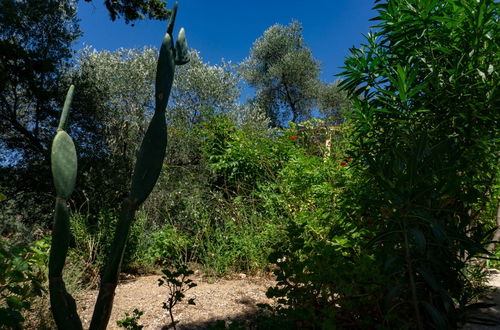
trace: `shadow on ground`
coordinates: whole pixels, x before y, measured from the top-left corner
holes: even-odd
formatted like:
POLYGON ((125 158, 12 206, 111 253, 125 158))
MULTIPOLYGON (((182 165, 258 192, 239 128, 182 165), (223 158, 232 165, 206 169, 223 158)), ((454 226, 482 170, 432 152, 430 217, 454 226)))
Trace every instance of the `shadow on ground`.
POLYGON ((471 312, 468 318, 468 322, 472 327, 464 327, 464 329, 478 329, 476 330, 485 329, 492 329, 493 326, 496 329, 500 329, 500 291, 497 287, 495 290, 491 292, 483 299, 482 299, 481 303, 489 304, 490 306, 486 308, 482 308, 475 310, 471 312))
MULTIPOLYGON (((176 327, 179 330, 207 330, 238 329, 252 329, 256 319, 257 319, 264 314, 257 309, 251 312, 243 313, 239 314, 231 318, 227 318, 223 320, 212 319, 207 321, 201 322, 190 322, 184 321, 177 324, 176 327)), ((160 328, 163 330, 174 329, 170 324, 167 324, 160 328)))

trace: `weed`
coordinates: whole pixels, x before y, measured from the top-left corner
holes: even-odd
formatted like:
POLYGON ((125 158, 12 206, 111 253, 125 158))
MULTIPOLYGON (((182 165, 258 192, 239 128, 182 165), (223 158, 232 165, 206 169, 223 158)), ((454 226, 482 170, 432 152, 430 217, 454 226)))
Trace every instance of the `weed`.
MULTIPOLYGON (((164 275, 158 280, 158 285, 161 286, 166 283, 169 291, 169 296, 166 302, 163 303, 163 308, 167 310, 169 314, 171 321, 171 326, 175 329, 178 322, 174 320, 173 311, 172 313, 173 308, 178 302, 182 301, 185 296, 185 292, 194 287, 198 285, 191 280, 187 278, 195 272, 189 269, 186 265, 181 265, 172 271, 167 269, 162 270, 164 275)), ((194 298, 190 298, 188 301, 188 305, 195 305, 194 298)))
POLYGON ((123 328, 129 330, 139 330, 143 329, 144 326, 138 324, 140 318, 143 314, 143 312, 137 309, 133 309, 133 316, 129 315, 129 313, 125 312, 125 318, 122 319, 117 321, 116 324, 121 328, 123 328))

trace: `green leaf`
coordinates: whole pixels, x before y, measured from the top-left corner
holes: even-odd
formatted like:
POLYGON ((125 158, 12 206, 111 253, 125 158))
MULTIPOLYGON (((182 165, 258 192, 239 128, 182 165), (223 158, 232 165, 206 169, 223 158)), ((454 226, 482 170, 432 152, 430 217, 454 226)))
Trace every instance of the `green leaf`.
POLYGON ((29 304, 24 302, 18 297, 16 296, 10 296, 6 298, 6 301, 9 307, 18 310, 20 310, 27 307, 26 304, 30 305, 29 304))
POLYGON ((427 243, 424 235, 419 229, 413 228, 409 230, 409 231, 414 240, 417 245, 418 248, 422 251, 424 251, 426 248, 427 243))
POLYGON ((367 247, 369 247, 382 243, 395 234, 402 232, 398 230, 399 231, 391 231, 379 234, 379 235, 375 237, 366 244, 367 247))
POLYGON ((446 239, 446 234, 444 229, 440 221, 436 219, 432 219, 431 224, 431 230, 433 234, 437 241, 441 243, 445 241, 446 239))
POLYGON ((393 299, 399 295, 403 287, 403 285, 399 284, 395 286, 394 286, 388 290, 388 291, 384 299, 387 306, 388 305, 393 301, 393 299))
POLYGON ((441 288, 434 276, 427 268, 421 267, 417 269, 418 271, 423 277, 426 283, 431 287, 433 291, 438 292, 439 292, 441 288))
POLYGON ((431 318, 435 327, 433 328, 438 329, 445 329, 447 324, 446 319, 446 317, 437 309, 432 305, 427 302, 423 301, 421 303, 427 313, 431 318))

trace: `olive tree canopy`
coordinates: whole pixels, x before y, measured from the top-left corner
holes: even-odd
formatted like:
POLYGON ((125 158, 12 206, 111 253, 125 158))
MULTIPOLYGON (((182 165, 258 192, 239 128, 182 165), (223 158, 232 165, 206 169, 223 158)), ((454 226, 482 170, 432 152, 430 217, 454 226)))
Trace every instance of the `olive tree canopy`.
MULTIPOLYGON (((162 0, 104 0, 105 5, 109 12, 111 20, 114 21, 118 18, 124 17, 126 23, 140 19, 144 19, 146 15, 150 19, 156 19, 163 20, 168 19, 170 12, 167 8, 167 3, 162 0)), ((87 2, 91 2, 95 0, 84 0, 87 2)))
POLYGON ((289 25, 285 26, 277 24, 267 29, 261 37, 255 41, 248 57, 240 66, 240 72, 249 85, 256 89, 255 103, 265 110, 273 126, 281 126, 289 120, 296 122, 309 118, 314 107, 316 98, 316 93, 319 83, 318 76, 320 72, 319 63, 313 56, 310 49, 305 45, 302 33, 302 25, 296 21, 292 21, 289 25))

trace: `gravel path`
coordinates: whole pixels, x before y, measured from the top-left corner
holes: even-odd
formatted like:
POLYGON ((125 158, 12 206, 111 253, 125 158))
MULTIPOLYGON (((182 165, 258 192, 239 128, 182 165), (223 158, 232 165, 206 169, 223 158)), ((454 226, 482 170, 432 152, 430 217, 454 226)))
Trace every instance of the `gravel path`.
POLYGON ((495 304, 496 305, 488 308, 482 309, 471 314, 471 316, 481 318, 492 322, 492 325, 467 324, 461 329, 466 330, 487 330, 500 329, 500 271, 493 269, 490 272, 490 278, 488 284, 491 288, 490 292, 480 302, 495 304))
MULTIPOLYGON (((274 280, 257 277, 248 277, 244 274, 237 275, 235 279, 220 279, 214 282, 208 281, 197 274, 192 278, 198 285, 186 292, 186 298, 173 308, 175 321, 179 321, 177 329, 204 329, 209 324, 219 320, 235 320, 244 321, 258 312, 257 303, 273 303, 265 295, 266 289, 274 284, 274 280), (194 297, 196 305, 188 305, 187 300, 194 297)), ((118 329, 116 321, 125 317, 124 312, 131 313, 136 308, 144 312, 140 319, 139 324, 144 325, 144 329, 166 329, 170 322, 167 311, 161 307, 168 296, 168 287, 158 287, 159 275, 132 278, 121 282, 117 288, 112 315, 107 329, 118 329)), ((79 298, 80 314, 84 328, 88 328, 97 291, 91 291, 79 298)))
MULTIPOLYGON (((174 314, 175 320, 179 321, 177 328, 181 330, 194 329, 206 329, 208 325, 218 320, 230 321, 235 320, 244 321, 259 313, 256 303, 273 303, 265 295, 267 288, 274 285, 274 281, 270 278, 252 277, 241 274, 232 279, 220 279, 215 281, 201 277, 198 272, 192 279, 199 285, 186 292, 185 300, 174 307, 174 314), (195 306, 186 304, 189 298, 195 298, 195 306)), ((116 321, 125 317, 125 312, 130 313, 136 308, 144 312, 139 322, 146 329, 168 329, 170 321, 166 310, 162 308, 162 304, 167 298, 167 288, 158 286, 159 275, 152 276, 132 277, 122 281, 117 288, 113 310, 108 329, 118 329, 116 321)), ((474 312, 474 316, 484 318, 498 323, 497 325, 489 326, 474 324, 467 324, 461 329, 466 330, 487 330, 500 329, 500 272, 493 270, 489 283, 492 288, 490 292, 482 301, 488 303, 496 303, 496 306, 474 312)), ((97 291, 90 291, 79 298, 80 314, 84 328, 88 328, 97 291)))

